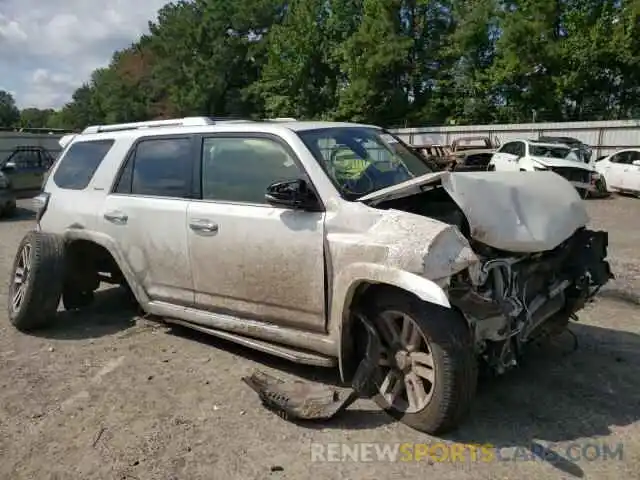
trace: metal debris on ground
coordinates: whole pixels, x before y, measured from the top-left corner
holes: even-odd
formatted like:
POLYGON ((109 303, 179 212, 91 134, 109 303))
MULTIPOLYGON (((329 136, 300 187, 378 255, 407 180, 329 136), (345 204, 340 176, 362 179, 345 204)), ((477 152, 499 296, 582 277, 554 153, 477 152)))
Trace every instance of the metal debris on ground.
POLYGON ((363 323, 368 334, 366 354, 359 365, 352 382, 353 390, 347 395, 341 396, 336 389, 319 384, 315 384, 296 380, 288 382, 261 371, 256 371, 251 375, 241 379, 257 393, 264 406, 287 420, 327 420, 339 414, 360 398, 370 398, 378 391, 373 382, 381 352, 380 340, 374 328, 364 316, 358 315, 359 320, 363 323))

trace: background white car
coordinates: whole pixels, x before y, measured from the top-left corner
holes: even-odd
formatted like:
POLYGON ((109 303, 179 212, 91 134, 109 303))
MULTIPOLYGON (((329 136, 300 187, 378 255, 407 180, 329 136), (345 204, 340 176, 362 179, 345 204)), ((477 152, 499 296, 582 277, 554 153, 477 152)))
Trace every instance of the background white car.
POLYGON ((489 169, 497 171, 542 171, 547 170, 552 171, 562 176, 574 185, 583 198, 592 193, 597 193, 596 181, 600 178, 600 174, 591 166, 585 163, 579 158, 571 147, 555 143, 544 143, 531 140, 518 140, 505 143, 494 154, 489 164, 489 169))
POLYGON ((609 189, 633 193, 637 195, 640 194, 640 150, 636 149, 630 149, 617 152, 609 156, 599 159, 595 163, 595 168, 605 178, 609 189))

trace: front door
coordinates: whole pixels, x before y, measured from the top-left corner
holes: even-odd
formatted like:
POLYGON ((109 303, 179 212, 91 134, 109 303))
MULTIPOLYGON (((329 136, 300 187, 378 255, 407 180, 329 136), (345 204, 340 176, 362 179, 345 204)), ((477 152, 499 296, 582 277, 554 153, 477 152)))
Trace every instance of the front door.
POLYGON ((206 137, 202 142, 201 183, 201 200, 190 202, 187 214, 190 259, 193 269, 196 304, 201 308, 220 313, 312 330, 323 331, 325 323, 324 212, 314 212, 270 206, 265 200, 266 189, 273 182, 307 177, 293 154, 277 137, 244 135, 225 135, 206 137))
POLYGON ((615 154, 610 157, 605 176, 607 182, 612 187, 618 189, 623 189, 625 170, 630 162, 628 161, 629 151, 623 151, 615 154))
POLYGON ((496 171, 519 171, 519 161, 525 154, 525 146, 523 142, 516 141, 514 142, 510 142, 505 144, 494 154, 490 163, 494 164, 496 171))
POLYGON ((41 164, 41 159, 38 151, 34 149, 29 149, 24 147, 16 151, 6 160, 5 164, 10 168, 4 172, 11 180, 14 190, 21 192, 34 192, 40 190, 42 185, 43 171, 41 164))
POLYGON ((107 197, 99 213, 100 230, 114 239, 137 278, 151 299, 190 306, 194 303, 193 282, 188 248, 186 224, 187 211, 193 183, 192 171, 194 155, 193 138, 184 137, 159 137, 144 139, 137 143, 124 166, 119 179, 113 190, 107 197))
POLYGON ((640 161, 640 151, 628 151, 625 159, 626 161, 623 166, 623 170, 621 176, 621 188, 625 190, 634 191, 640 191, 640 166, 634 164, 635 161, 640 161))

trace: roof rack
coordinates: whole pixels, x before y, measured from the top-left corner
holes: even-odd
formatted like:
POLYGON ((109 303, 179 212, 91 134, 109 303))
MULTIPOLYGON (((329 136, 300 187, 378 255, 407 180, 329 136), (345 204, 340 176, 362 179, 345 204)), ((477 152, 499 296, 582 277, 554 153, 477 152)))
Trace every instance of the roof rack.
POLYGON ((136 122, 107 125, 95 125, 87 127, 82 131, 83 134, 109 132, 132 130, 144 128, 165 127, 188 126, 203 126, 212 125, 216 123, 215 121, 208 117, 183 117, 185 118, 136 122))
POLYGON ((272 118, 264 119, 264 121, 275 122, 293 122, 298 121, 294 118, 288 117, 275 117, 277 118, 272 118))

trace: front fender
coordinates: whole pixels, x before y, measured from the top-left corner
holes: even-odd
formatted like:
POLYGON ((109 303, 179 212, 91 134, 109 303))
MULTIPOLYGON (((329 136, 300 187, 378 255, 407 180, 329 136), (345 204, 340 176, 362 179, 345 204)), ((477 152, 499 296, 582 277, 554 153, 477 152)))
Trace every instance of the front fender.
POLYGON ((146 292, 140 283, 139 283, 124 254, 115 241, 109 236, 102 233, 80 229, 67 229, 63 235, 66 241, 81 240, 89 241, 99 245, 106 249, 111 255, 117 264, 140 305, 144 308, 150 301, 146 292))
POLYGON ((346 350, 343 344, 345 326, 349 320, 350 306, 357 288, 363 284, 382 284, 397 287, 415 295, 421 300, 447 308, 451 307, 447 295, 439 285, 428 279, 412 273, 399 269, 382 265, 369 263, 354 263, 339 273, 335 279, 330 311, 330 327, 331 337, 336 339, 338 345, 340 374, 343 380, 345 376, 344 359, 346 350))

